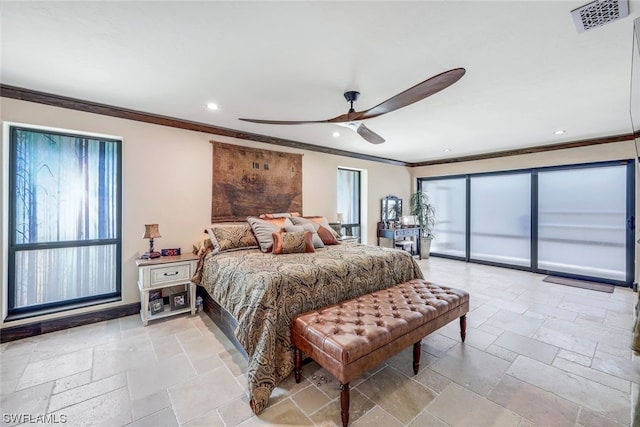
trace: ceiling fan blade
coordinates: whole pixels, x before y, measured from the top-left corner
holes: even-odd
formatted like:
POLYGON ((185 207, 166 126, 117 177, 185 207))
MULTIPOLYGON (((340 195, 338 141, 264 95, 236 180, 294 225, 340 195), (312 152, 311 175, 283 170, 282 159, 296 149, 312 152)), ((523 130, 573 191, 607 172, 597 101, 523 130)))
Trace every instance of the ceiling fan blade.
POLYGON ((370 143, 375 144, 380 144, 385 142, 385 139, 376 133, 372 131, 367 127, 361 123, 358 127, 356 131, 361 137, 370 143))
POLYGON ((361 120, 371 118, 394 111, 414 103, 434 94, 450 86, 459 80, 467 71, 463 68, 456 68, 436 75, 400 93, 373 107, 365 111, 356 113, 357 117, 356 120, 361 120))
MULTIPOLYGON (((353 107, 353 103, 357 98, 360 93, 353 91, 345 92, 345 97, 351 104, 350 112, 325 120, 284 121, 258 119, 238 118, 243 121, 262 124, 290 125, 307 124, 334 123, 338 124, 345 123, 351 123, 355 126, 354 122, 375 117, 404 107, 414 103, 434 94, 448 87, 458 81, 467 71, 463 68, 455 68, 436 75, 404 91, 367 110, 358 112, 354 111, 353 107), (351 98, 350 95, 356 95, 351 98)), ((385 140, 362 124, 360 124, 356 130, 363 138, 372 143, 377 144, 383 143, 385 140)))

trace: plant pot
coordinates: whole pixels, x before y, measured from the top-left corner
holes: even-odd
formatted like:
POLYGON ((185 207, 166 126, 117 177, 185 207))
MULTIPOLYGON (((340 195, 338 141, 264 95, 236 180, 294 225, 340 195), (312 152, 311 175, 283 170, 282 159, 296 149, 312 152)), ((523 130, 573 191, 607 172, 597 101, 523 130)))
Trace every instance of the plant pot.
POLYGON ((432 238, 422 237, 420 239, 420 258, 423 259, 428 259, 430 254, 430 250, 432 238))

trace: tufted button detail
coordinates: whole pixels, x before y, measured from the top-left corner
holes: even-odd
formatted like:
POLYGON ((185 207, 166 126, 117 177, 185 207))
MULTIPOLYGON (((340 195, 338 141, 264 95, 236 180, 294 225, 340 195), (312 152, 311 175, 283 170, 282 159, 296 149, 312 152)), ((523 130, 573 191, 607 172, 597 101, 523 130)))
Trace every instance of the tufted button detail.
POLYGON ((468 296, 462 291, 437 286, 423 280, 411 280, 411 281, 333 305, 312 311, 302 322, 293 322, 292 333, 299 337, 307 330, 313 330, 315 334, 305 335, 304 339, 325 350, 333 358, 355 360, 360 357, 366 357, 376 345, 381 345, 384 336, 401 334, 408 329, 416 328, 422 317, 430 321, 447 312, 453 307, 468 301, 468 296), (329 336, 335 336, 334 340, 324 341, 329 336), (329 343, 326 347, 325 342, 329 343))

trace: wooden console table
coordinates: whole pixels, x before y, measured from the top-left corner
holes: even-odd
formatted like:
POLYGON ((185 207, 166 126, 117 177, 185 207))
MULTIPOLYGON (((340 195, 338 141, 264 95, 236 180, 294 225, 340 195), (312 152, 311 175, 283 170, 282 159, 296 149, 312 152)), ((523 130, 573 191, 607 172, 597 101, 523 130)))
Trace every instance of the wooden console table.
POLYGON ((397 241, 405 240, 407 238, 415 238, 416 242, 416 251, 420 260, 420 231, 419 227, 407 227, 403 228, 378 228, 377 233, 377 243, 380 247, 380 239, 383 238, 391 239, 393 242, 394 248, 397 241))

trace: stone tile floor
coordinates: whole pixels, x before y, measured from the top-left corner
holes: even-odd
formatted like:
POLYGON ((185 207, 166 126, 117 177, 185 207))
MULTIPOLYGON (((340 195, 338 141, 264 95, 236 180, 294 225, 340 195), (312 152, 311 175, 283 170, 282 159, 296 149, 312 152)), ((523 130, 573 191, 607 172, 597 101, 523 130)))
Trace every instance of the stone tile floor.
MULTIPOLYGON (((640 361, 630 350, 633 310, 638 294, 621 287, 611 294, 542 282, 542 275, 431 257, 419 262, 428 280, 470 291, 471 300, 466 343, 460 343, 458 322, 453 322, 423 340, 420 373, 412 376, 410 347, 351 384, 351 426, 582 426, 587 427, 628 426, 639 393, 640 361)), ((329 426, 340 425, 338 382, 315 363, 305 364, 303 381, 297 385, 291 376, 273 392, 270 405, 259 417, 251 414, 246 393, 245 359, 203 313, 196 316, 177 316, 143 326, 136 315, 2 344, 0 348, 0 407, 3 425, 29 425, 120 426, 329 426)))

